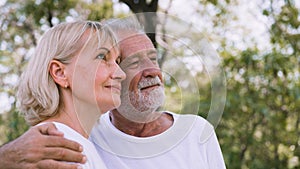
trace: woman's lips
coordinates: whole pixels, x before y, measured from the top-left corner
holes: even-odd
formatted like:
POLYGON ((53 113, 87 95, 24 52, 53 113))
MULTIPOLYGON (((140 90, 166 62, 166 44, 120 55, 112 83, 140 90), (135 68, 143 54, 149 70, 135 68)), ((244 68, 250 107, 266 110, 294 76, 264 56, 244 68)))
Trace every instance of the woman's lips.
POLYGON ((119 85, 107 85, 109 86, 104 86, 107 88, 111 90, 120 94, 121 90, 121 86, 119 85))

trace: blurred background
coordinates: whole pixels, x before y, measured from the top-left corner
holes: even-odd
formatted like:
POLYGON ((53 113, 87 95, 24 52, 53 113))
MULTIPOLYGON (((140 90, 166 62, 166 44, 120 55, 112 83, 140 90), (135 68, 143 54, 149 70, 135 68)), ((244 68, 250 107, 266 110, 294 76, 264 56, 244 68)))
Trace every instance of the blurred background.
MULTIPOLYGON (((53 0, 0 0, 0 134, 0 146, 16 138, 26 131, 29 127, 18 113, 15 96, 19 78, 39 39, 44 32, 51 27, 61 22, 68 22, 80 19, 99 20, 114 17, 123 17, 131 13, 146 12, 159 12, 175 16, 185 21, 203 35, 220 57, 220 62, 226 81, 226 100, 222 118, 215 127, 228 169, 300 169, 300 67, 300 1, 294 0, 194 0, 187 1, 179 0, 53 0)), ((193 55, 185 48, 177 48, 176 43, 165 37, 165 22, 159 22, 146 18, 140 19, 142 23, 154 33, 148 35, 160 52, 159 63, 162 68, 172 65, 169 57, 175 56, 187 65, 189 73, 192 73, 193 79, 198 85, 197 90, 201 97, 194 97, 191 91, 186 94, 182 95, 181 88, 189 88, 190 82, 182 83, 171 76, 166 81, 167 103, 166 107, 179 114, 181 109, 194 111, 205 118, 211 106, 211 88, 213 80, 218 80, 216 76, 207 75, 201 65, 189 61, 193 55)), ((196 41, 182 39, 187 47, 196 41)), ((184 72, 179 71, 175 73, 178 79, 185 76, 184 72)))

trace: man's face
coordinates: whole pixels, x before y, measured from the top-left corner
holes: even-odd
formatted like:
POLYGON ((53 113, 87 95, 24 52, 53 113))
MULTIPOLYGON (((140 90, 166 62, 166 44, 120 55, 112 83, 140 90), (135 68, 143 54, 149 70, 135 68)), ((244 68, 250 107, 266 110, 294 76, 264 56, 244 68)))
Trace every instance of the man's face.
POLYGON ((120 66, 126 74, 126 79, 122 83, 121 101, 121 105, 117 110, 126 117, 133 121, 143 122, 153 119, 152 114, 157 108, 163 104, 164 98, 164 90, 162 80, 162 76, 157 60, 157 52, 149 38, 144 34, 136 34, 119 42, 121 55, 121 62, 120 66))

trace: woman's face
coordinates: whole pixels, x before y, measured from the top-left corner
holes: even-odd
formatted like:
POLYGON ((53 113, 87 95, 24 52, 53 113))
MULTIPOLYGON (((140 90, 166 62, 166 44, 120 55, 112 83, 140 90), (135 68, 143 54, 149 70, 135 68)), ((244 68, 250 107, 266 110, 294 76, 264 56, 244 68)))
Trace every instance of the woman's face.
MULTIPOLYGON (((118 64, 119 62, 119 53, 116 47, 112 46, 110 42, 105 43, 98 49, 98 44, 96 40, 90 40, 86 45, 76 56, 71 59, 71 63, 66 66, 66 70, 68 73, 69 79, 71 79, 70 84, 70 88, 72 92, 74 104, 82 104, 83 107, 89 105, 93 106, 97 105, 101 113, 105 113, 107 111, 117 107, 120 105, 121 81, 125 79, 126 75, 120 68, 118 64)), ((89 36, 87 32, 84 36, 89 36)), ((87 37, 83 37, 84 40, 87 37)))

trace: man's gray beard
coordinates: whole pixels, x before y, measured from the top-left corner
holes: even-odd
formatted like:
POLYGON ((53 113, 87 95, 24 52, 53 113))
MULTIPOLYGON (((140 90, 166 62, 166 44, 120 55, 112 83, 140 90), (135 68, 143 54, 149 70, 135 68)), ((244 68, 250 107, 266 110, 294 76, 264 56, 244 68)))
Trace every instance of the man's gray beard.
POLYGON ((150 122, 155 120, 163 113, 161 112, 156 112, 157 109, 162 105, 163 105, 165 98, 164 87, 160 86, 150 91, 147 91, 142 93, 139 91, 137 95, 133 92, 128 91, 121 94, 121 104, 117 109, 120 114, 129 120, 134 122, 143 123, 150 122))

